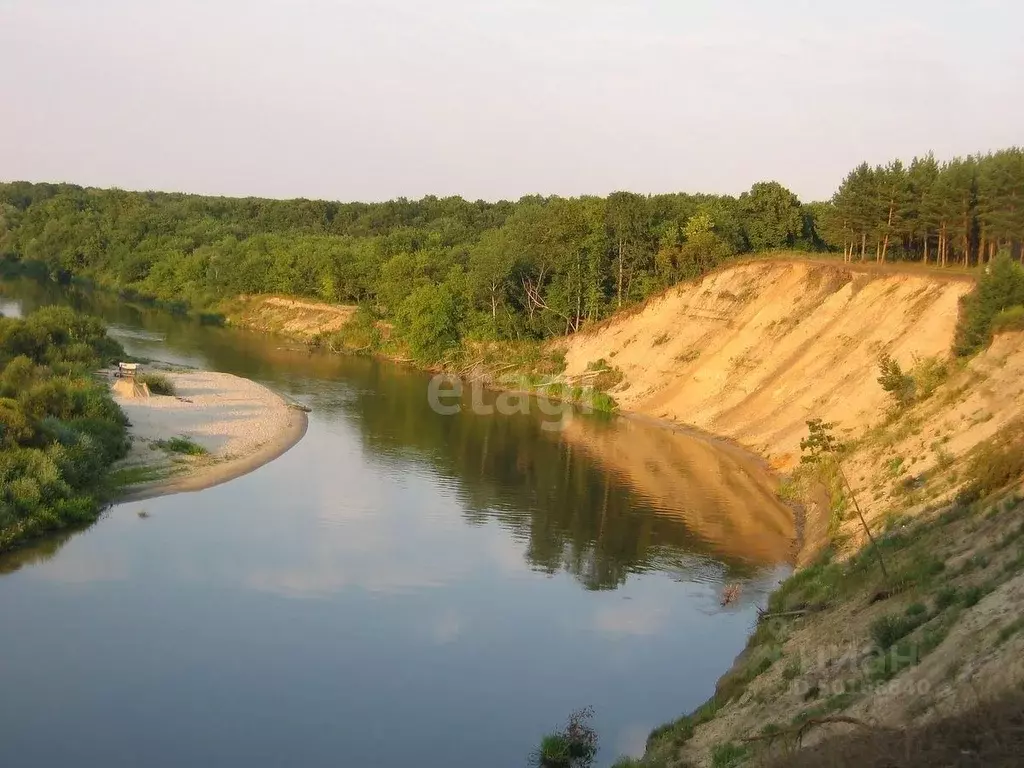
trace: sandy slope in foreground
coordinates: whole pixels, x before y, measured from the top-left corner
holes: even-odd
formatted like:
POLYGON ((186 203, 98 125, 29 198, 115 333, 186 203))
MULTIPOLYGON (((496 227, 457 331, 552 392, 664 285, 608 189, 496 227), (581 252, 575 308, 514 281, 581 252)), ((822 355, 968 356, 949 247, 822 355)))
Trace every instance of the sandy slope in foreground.
POLYGON ((131 421, 132 449, 122 467, 151 467, 160 479, 129 487, 121 500, 137 500, 175 493, 201 490, 230 480, 250 472, 283 454, 301 439, 307 428, 307 414, 289 406, 282 397, 263 386, 246 379, 223 373, 191 371, 163 373, 174 383, 177 396, 152 396, 148 398, 131 398, 115 393, 115 398, 131 421), (207 456, 191 457, 171 453, 159 447, 156 442, 177 436, 184 436, 207 449, 207 456))

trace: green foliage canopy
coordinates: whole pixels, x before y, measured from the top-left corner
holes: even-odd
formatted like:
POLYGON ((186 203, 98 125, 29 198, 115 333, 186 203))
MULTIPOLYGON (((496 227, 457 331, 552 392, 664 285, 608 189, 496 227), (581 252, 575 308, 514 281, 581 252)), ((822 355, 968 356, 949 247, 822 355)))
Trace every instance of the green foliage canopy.
POLYGON ((992 336, 994 323, 1001 314, 1005 318, 1024 311, 1024 267, 1013 261, 1005 253, 998 256, 979 280, 975 289, 964 297, 961 304, 961 313, 957 331, 956 350, 959 355, 969 355, 987 345, 992 336))
POLYGON ((93 380, 91 370, 123 354, 119 344, 108 338, 101 322, 64 308, 46 307, 21 320, 0 317, 0 552, 43 532, 91 521, 98 511, 109 466, 128 452, 125 416, 111 398, 106 386, 93 380))

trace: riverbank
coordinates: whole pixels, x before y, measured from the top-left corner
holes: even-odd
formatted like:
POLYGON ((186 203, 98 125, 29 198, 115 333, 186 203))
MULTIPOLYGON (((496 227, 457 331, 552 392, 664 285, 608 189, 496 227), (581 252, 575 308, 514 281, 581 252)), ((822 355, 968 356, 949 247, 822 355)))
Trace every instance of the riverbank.
POLYGON ((114 397, 129 418, 132 447, 128 457, 115 468, 115 481, 122 485, 119 501, 134 501, 177 493, 198 491, 224 483, 253 471, 285 453, 303 437, 309 424, 306 414, 269 389, 250 380, 223 373, 200 371, 160 371, 171 384, 175 394, 137 397, 115 391, 114 397))
POLYGON ((894 728, 921 729, 946 717, 965 717, 1024 682, 1024 625, 1018 618, 1024 605, 1024 564, 1021 475, 1024 440, 1024 333, 1003 333, 971 360, 952 358, 960 304, 972 287, 969 278, 796 261, 737 264, 681 285, 585 331, 553 342, 507 364, 508 355, 474 349, 473 365, 448 366, 463 375, 486 380, 489 374, 555 376, 566 382, 590 384, 600 376, 624 411, 669 424, 692 424, 762 455, 775 470, 790 474, 779 495, 802 504, 800 570, 773 595, 768 609, 777 615, 752 627, 750 642, 703 707, 652 732, 644 767, 729 766, 771 759, 851 730, 877 740, 894 728), (841 468, 801 464, 810 420, 828 425, 841 448, 841 468), (879 383, 881 355, 897 360, 914 389, 911 397, 899 401, 879 383), (877 569, 863 526, 882 542, 889 570, 877 569))

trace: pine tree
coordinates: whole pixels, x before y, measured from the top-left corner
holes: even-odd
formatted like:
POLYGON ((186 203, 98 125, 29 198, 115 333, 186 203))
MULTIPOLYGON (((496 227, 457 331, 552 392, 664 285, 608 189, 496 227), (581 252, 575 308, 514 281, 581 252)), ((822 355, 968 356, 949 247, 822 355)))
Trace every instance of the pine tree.
POLYGON ((929 248, 931 235, 935 230, 935 224, 928 213, 926 204, 939 173, 939 166, 933 155, 930 153, 922 158, 915 157, 911 164, 908 174, 909 199, 907 213, 905 219, 905 230, 911 241, 920 241, 923 264, 929 264, 929 248))
POLYGON ((878 262, 884 263, 893 237, 901 233, 904 218, 907 214, 910 197, 907 172, 901 161, 895 160, 884 168, 875 169, 880 199, 879 213, 881 217, 879 229, 880 235, 877 257, 878 262))

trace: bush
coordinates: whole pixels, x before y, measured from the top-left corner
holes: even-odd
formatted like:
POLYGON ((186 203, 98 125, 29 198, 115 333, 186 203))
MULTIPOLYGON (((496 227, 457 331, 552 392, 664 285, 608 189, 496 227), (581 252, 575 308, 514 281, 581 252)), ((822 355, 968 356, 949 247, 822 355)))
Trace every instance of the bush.
POLYGON ((1021 478, 1024 474, 1024 421, 1018 420, 1010 425, 991 441, 978 446, 973 453, 967 467, 965 474, 968 484, 958 498, 961 502, 977 500, 1021 478))
POLYGON ((397 324, 413 358, 420 363, 436 363, 460 343, 459 325, 461 314, 457 300, 447 285, 426 284, 415 289, 400 305, 396 314, 397 324))
POLYGON ((588 364, 586 370, 588 372, 595 372, 598 374, 592 378, 591 383, 594 389, 599 392, 603 392, 611 389, 618 385, 623 380, 624 376, 621 370, 616 367, 609 365, 605 359, 601 358, 588 364))
POLYGON ((749 755, 749 749, 731 742, 715 746, 712 750, 711 756, 713 768, 735 768, 743 763, 749 755))
POLYGON ((909 612, 903 616, 891 615, 884 616, 872 623, 870 629, 871 636, 877 646, 883 649, 887 649, 893 646, 896 642, 912 632, 929 619, 926 612, 913 613, 909 612))
POLYGON ((325 346, 332 351, 360 353, 377 351, 381 348, 383 337, 376 318, 370 308, 361 304, 358 309, 339 331, 313 339, 312 346, 316 347, 325 346))
POLYGON ((569 749, 569 742, 563 733, 553 733, 543 737, 536 756, 536 765, 540 768, 569 768, 571 759, 569 749))
POLYGON ((0 523, 0 551, 52 530, 95 520, 110 465, 128 452, 127 420, 105 387, 92 380, 88 369, 123 355, 120 345, 106 337, 102 323, 67 309, 50 307, 37 311, 24 320, 0 318, 0 523))
POLYGON ((808 429, 808 437, 801 440, 800 445, 802 453, 801 464, 810 464, 819 463, 823 458, 830 457, 843 450, 843 446, 833 433, 834 423, 824 421, 820 419, 813 419, 806 422, 808 429))
POLYGON ((1024 331, 1024 306, 1015 306, 1002 311, 994 318, 992 326, 993 334, 1002 332, 1017 331, 1024 331))
POLYGON ((927 357, 923 358, 915 358, 915 363, 911 375, 915 385, 917 395, 921 400, 929 398, 948 376, 948 366, 946 362, 937 357, 927 357))
POLYGON ((936 594, 936 610, 943 611, 956 603, 959 596, 959 590, 954 586, 945 586, 936 594))
POLYGON ((208 454, 207 449, 192 440, 186 436, 179 436, 166 440, 155 441, 154 445, 169 452, 195 456, 208 454))
POLYGON ((986 346, 991 340, 998 317, 1000 327, 1018 324, 1024 304, 1024 267, 1012 260, 1007 252, 1001 254, 991 263, 973 291, 962 298, 955 345, 956 353, 961 356, 971 355, 986 346))
POLYGON ((588 724, 594 713, 590 707, 572 713, 563 731, 544 736, 539 747, 533 755, 531 761, 538 768, 587 768, 591 766, 597 753, 597 734, 588 724))
POLYGON ((147 373, 139 377, 139 381, 147 386, 151 394, 163 396, 172 396, 176 395, 176 389, 173 383, 167 376, 156 373, 147 373))
POLYGON ((879 358, 880 375, 877 380, 884 390, 891 395, 896 407, 905 407, 914 401, 916 392, 916 384, 914 378, 904 372, 898 362, 887 354, 882 354, 879 358))

